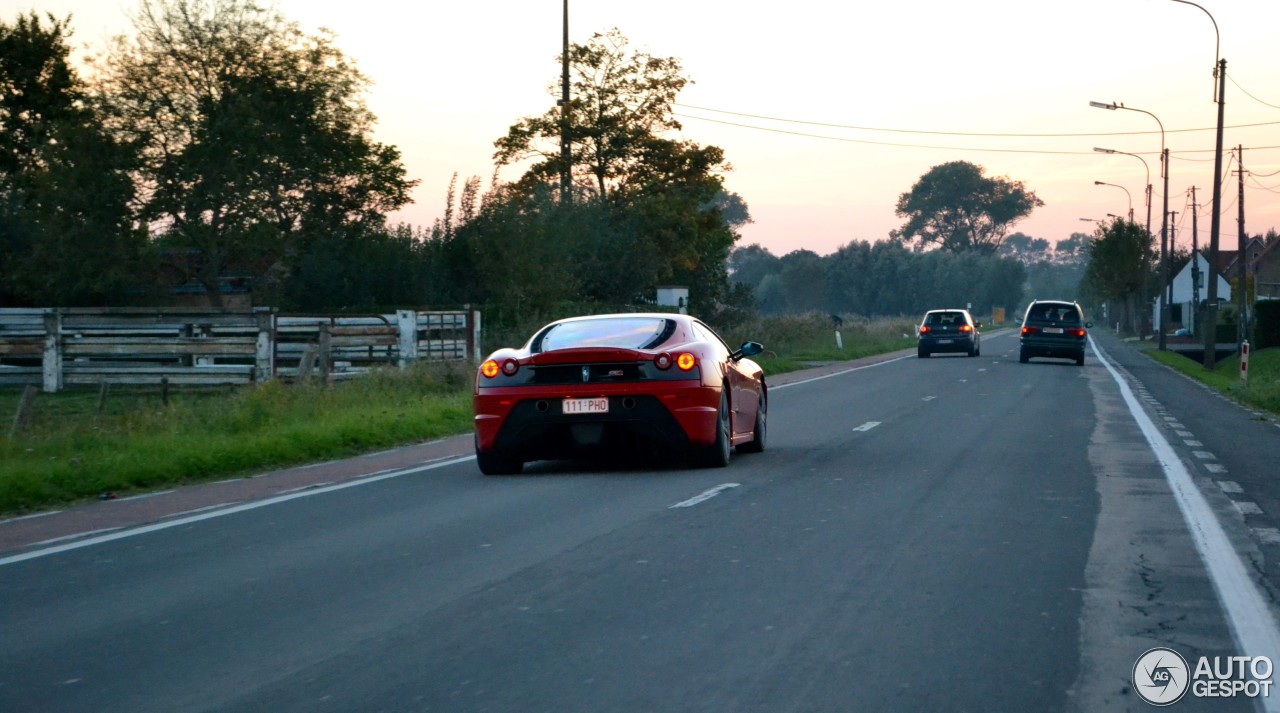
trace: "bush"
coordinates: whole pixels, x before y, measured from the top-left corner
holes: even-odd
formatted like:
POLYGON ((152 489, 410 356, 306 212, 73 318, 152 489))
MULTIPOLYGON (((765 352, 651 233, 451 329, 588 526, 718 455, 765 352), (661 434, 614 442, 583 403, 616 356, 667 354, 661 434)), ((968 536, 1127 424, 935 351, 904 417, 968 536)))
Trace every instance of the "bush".
POLYGON ((1257 349, 1280 346, 1280 300, 1259 300, 1255 305, 1255 339, 1257 343, 1253 346, 1257 349))

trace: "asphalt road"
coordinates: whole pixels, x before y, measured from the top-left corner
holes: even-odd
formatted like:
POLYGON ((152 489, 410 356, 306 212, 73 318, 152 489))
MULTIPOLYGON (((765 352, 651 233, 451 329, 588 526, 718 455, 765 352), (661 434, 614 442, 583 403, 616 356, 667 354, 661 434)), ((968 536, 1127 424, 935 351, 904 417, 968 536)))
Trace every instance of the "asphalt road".
MULTIPOLYGON (((1132 691, 1131 672, 1139 655, 1154 647, 1171 647, 1187 658, 1256 654, 1274 642, 1273 583, 1266 475, 1275 476, 1280 431, 1099 334, 1097 346, 1118 366, 1124 389, 1092 350, 1084 369, 1066 361, 1017 362, 1015 336, 986 334, 981 357, 906 358, 773 388, 768 448, 762 455, 736 455, 728 469, 701 470, 660 463, 539 463, 517 478, 485 478, 468 459, 442 461, 228 511, 215 509, 163 525, 0 553, 0 711, 768 711, 1138 711, 1150 708, 1132 691), (1172 445, 1168 454, 1155 451, 1125 398, 1125 392, 1172 445), (1188 485, 1167 474, 1171 460, 1182 464, 1188 485), (1251 491, 1258 514, 1237 504, 1251 491)), ((1174 711, 1254 710, 1256 701, 1188 697, 1174 711)))

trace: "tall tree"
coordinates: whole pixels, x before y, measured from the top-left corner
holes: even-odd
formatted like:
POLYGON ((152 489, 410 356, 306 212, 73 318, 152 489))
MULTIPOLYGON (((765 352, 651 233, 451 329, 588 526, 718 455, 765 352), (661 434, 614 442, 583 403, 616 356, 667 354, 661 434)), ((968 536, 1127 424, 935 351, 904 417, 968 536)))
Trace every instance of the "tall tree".
POLYGON ((569 50, 573 96, 567 110, 576 201, 553 208, 545 204, 563 169, 560 147, 562 120, 559 106, 542 115, 521 119, 496 144, 495 160, 502 166, 529 160, 532 164, 510 188, 498 193, 498 200, 519 202, 519 211, 491 211, 512 217, 539 215, 547 210, 586 211, 581 217, 559 217, 560 224, 573 227, 575 258, 574 274, 585 298, 607 302, 633 302, 651 294, 652 287, 668 282, 689 285, 691 303, 699 310, 710 310, 728 294, 725 262, 737 235, 735 227, 751 220, 744 201, 724 188, 722 174, 730 169, 721 149, 670 136, 681 127, 670 111, 677 94, 687 83, 678 60, 633 51, 621 33, 613 29, 569 50), (524 210, 537 205, 536 215, 524 210))
POLYGON ((87 97, 84 84, 69 62, 70 21, 32 13, 18 17, 14 25, 0 23, 0 302, 52 306, 97 305, 122 299, 128 287, 140 287, 138 266, 144 255, 145 235, 135 227, 129 205, 135 193, 128 172, 132 156, 128 147, 113 140, 102 128, 100 116, 87 97))
POLYGON ((1145 249, 1148 237, 1144 229, 1134 223, 1117 219, 1105 227, 1100 226, 1089 246, 1089 262, 1085 269, 1084 286, 1090 298, 1099 301, 1116 301, 1124 306, 1124 325, 1127 330, 1136 326, 1134 320, 1142 317, 1136 312, 1144 275, 1150 268, 1145 249))
POLYGON ((1020 181, 985 176, 983 167, 964 161, 955 161, 932 167, 909 191, 900 194, 895 214, 908 220, 902 226, 891 233, 891 237, 905 243, 914 242, 917 250, 935 247, 954 252, 975 251, 988 254, 996 252, 1011 226, 1031 213, 1034 208, 1042 206, 1043 202, 1020 181))
POLYGON ((254 277, 261 291, 296 269, 312 238, 356 238, 384 222, 387 213, 407 203, 412 181, 406 179, 398 150, 370 139, 374 118, 363 101, 367 80, 333 43, 330 34, 306 35, 295 24, 249 0, 142 0, 135 22, 136 37, 118 37, 101 66, 100 89, 114 116, 113 129, 141 145, 143 162, 137 178, 144 189, 145 217, 169 247, 185 251, 199 281, 215 305, 221 305, 219 281, 229 271, 254 277))
MULTIPOLYGON (((570 157, 576 192, 590 191, 603 201, 618 182, 625 181, 645 159, 650 140, 681 127, 671 113, 671 104, 689 80, 683 76, 679 59, 658 57, 630 49, 629 42, 616 28, 604 33, 595 33, 585 45, 573 44, 569 50, 571 100, 568 106, 568 135, 571 145, 570 157)), ((495 142, 495 159, 501 166, 534 159, 525 180, 551 181, 563 170, 560 146, 562 123, 561 107, 553 107, 540 116, 523 118, 510 128, 507 135, 495 142)), ((550 87, 553 96, 560 94, 557 86, 550 87)))

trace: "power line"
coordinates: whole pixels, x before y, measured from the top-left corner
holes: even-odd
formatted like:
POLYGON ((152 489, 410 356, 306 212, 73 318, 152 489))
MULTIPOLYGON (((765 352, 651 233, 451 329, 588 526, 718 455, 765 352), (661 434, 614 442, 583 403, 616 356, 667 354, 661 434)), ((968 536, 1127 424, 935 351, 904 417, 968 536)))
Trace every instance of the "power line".
MULTIPOLYGON (((673 116, 683 119, 705 122, 759 131, 809 138, 867 145, 938 150, 1047 155, 1095 155, 1093 151, 1009 149, 979 147, 945 146, 876 141, 824 135, 734 122, 680 113, 672 112, 673 116)), ((1170 152, 1172 158, 1175 154, 1194 153, 1214 153, 1213 149, 1170 152)), ((1280 149, 1280 146, 1245 147, 1250 150, 1269 150, 1280 149)), ((1193 161, 1198 160, 1178 157, 1180 160, 1193 161)), ((1082 134, 1073 136, 1100 136, 1098 135, 1082 134)), ((1130 152, 1139 154, 1143 152, 1130 152)))
MULTIPOLYGON (((1118 132, 1098 133, 1021 133, 999 132, 967 132, 903 129, 850 125, 766 116, 678 103, 673 103, 673 106, 721 114, 768 121, 834 128, 893 133, 981 137, 1022 138, 1098 137, 1117 136, 1150 135, 1161 133, 1157 131, 1118 132)), ((1223 127, 1228 129, 1249 128, 1277 125, 1280 121, 1238 125, 1223 127)), ((1205 128, 1181 129, 1165 130, 1165 134, 1205 131, 1216 131, 1216 126, 1205 128)))
POLYGON ((1235 80, 1233 76, 1228 75, 1228 79, 1247 96, 1265 106, 1277 109, 1280 109, 1280 106, 1274 105, 1260 99, 1249 92, 1235 80))

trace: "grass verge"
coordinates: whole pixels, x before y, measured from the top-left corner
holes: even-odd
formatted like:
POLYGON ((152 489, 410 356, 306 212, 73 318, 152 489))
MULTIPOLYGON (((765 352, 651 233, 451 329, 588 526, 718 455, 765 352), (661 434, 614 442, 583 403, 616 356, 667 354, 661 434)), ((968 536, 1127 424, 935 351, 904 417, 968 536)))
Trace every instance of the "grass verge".
POLYGON ((1196 379, 1244 404, 1280 416, 1280 347, 1251 352, 1248 366, 1249 378, 1247 384, 1242 383, 1239 377, 1240 360, 1237 355, 1216 365, 1214 371, 1206 371, 1201 363, 1189 359, 1174 352, 1150 348, 1141 350, 1149 357, 1196 379))

